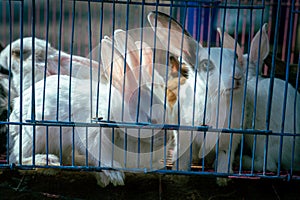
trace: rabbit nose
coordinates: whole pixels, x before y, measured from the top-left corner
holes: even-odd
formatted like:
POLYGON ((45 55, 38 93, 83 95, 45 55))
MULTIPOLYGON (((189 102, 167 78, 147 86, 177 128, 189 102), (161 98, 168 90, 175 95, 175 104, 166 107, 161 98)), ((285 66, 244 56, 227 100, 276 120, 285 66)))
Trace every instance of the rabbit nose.
POLYGON ((242 76, 234 76, 234 80, 239 81, 242 79, 242 76))
POLYGON ((243 77, 243 75, 241 71, 239 70, 237 70, 234 75, 234 80, 241 80, 243 77))

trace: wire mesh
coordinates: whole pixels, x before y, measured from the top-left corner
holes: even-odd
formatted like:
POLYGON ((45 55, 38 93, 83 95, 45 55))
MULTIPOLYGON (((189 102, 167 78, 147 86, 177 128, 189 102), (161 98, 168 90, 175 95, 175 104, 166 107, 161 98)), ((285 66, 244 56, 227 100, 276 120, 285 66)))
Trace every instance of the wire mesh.
POLYGON ((299 113, 299 39, 299 10, 300 4, 298 0, 278 1, 152 1, 148 0, 94 1, 31 0, 27 1, 0 1, 1 41, 7 47, 0 53, 0 65, 8 71, 1 80, 3 99, 1 118, 1 159, 0 168, 30 169, 35 168, 60 168, 68 170, 96 171, 110 177, 113 184, 118 184, 124 171, 131 172, 202 175, 235 178, 249 178, 253 177, 287 179, 299 179, 300 162, 299 113), (24 39, 14 43, 19 37, 24 39), (239 94, 234 90, 239 87, 239 94))

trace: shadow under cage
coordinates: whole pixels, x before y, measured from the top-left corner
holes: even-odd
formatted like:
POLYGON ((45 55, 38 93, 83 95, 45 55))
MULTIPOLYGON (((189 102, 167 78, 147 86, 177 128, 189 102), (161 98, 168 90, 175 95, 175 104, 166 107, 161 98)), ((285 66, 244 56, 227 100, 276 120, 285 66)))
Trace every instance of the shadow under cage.
POLYGON ((99 186, 124 184, 124 172, 139 173, 156 173, 216 176, 218 185, 227 185, 230 178, 256 178, 299 179, 300 163, 300 152, 299 47, 300 36, 299 25, 299 1, 122 1, 35 1, 1 1, 1 32, 0 64, 1 80, 1 130, 1 159, 0 168, 23 169, 42 169, 46 172, 51 169, 94 171, 99 186))

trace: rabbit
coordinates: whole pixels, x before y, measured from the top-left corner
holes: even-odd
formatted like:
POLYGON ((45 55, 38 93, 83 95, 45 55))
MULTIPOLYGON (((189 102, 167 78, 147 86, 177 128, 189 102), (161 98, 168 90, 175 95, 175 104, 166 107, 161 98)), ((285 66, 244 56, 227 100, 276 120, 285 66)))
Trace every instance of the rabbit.
MULTIPOLYGON (((10 112, 12 108, 11 104, 11 100, 16 96, 16 92, 12 86, 11 88, 9 82, 12 77, 10 73, 9 74, 9 70, 0 64, 0 121, 6 122, 8 118, 9 112, 10 112)), ((7 137, 7 125, 5 124, 1 124, 0 127, 0 154, 2 154, 6 153, 7 137)), ((0 44, 0 54, 4 47, 1 42, 0 44)))
MULTIPOLYGON (((0 73, 0 121, 6 122, 8 118, 9 113, 12 109, 11 102, 12 104, 11 99, 13 99, 14 98, 16 94, 14 90, 15 89, 11 87, 9 90, 9 79, 10 79, 9 75, 9 71, 0 65, 1 72, 0 73)), ((1 140, 0 149, 0 154, 2 154, 6 152, 7 136, 7 125, 5 124, 1 124, 0 127, 0 142, 1 140)))
MULTIPOLYGON (((54 121, 55 116, 59 116, 56 120, 63 118, 68 119, 68 112, 63 111, 56 114, 58 80, 60 80, 60 91, 62 91, 59 96, 61 101, 66 105, 69 97, 68 93, 69 85, 75 84, 80 81, 74 78, 70 83, 71 78, 62 74, 70 74, 69 70, 71 57, 65 53, 61 52, 60 60, 62 75, 58 76, 54 75, 58 73, 57 66, 59 56, 57 51, 48 44, 48 55, 45 59, 45 52, 46 42, 42 40, 35 38, 35 70, 36 92, 35 98, 36 108, 39 108, 35 114, 36 120, 47 120, 47 117, 54 121), (47 63, 46 74, 49 79, 43 80, 44 68, 44 60, 47 59, 47 63), (44 101, 42 93, 46 90, 44 101), (45 107, 42 103, 45 102, 45 107)), ((13 109, 10 118, 11 122, 19 122, 31 119, 31 99, 32 91, 31 84, 23 84, 23 91, 20 98, 19 74, 20 44, 20 39, 12 43, 12 64, 11 66, 15 84, 19 93, 13 102, 13 109), (20 110, 22 107, 22 117, 20 110), (22 104, 19 102, 22 98, 22 104)), ((11 163, 19 163, 19 158, 22 158, 22 164, 33 164, 31 155, 32 153, 32 147, 29 146, 32 142, 31 134, 33 131, 32 126, 23 126, 21 130, 17 125, 10 125, 10 131, 9 135, 10 139, 9 149, 10 153, 9 159, 11 163), (19 157, 19 131, 25 132, 22 144, 23 153, 19 157)), ((73 71, 72 75, 84 80, 83 82, 89 82, 89 70, 90 63, 89 59, 73 56, 72 61, 73 71)), ((31 83, 31 75, 32 63, 31 46, 32 38, 24 38, 23 42, 24 44, 23 52, 24 57, 23 66, 24 71, 23 76, 23 83, 26 79, 31 83)), ((36 151, 42 154, 36 154, 36 160, 35 164, 41 165, 46 162, 50 165, 58 165, 59 158, 52 154, 45 156, 45 137, 42 133, 38 135, 42 138, 37 140, 39 145, 36 151)), ((0 59, 1 63, 4 63, 5 67, 9 68, 9 45, 1 52, 0 59)), ((50 137, 49 141, 53 140, 52 146, 52 150, 59 156, 59 146, 55 146, 58 136, 59 129, 53 127, 54 135, 50 137)), ((64 153, 65 157, 62 159, 64 163, 70 163, 71 150, 71 145, 66 145, 69 153, 64 153)), ((123 184, 122 174, 118 172, 115 177, 116 181, 111 181, 115 184, 123 184)), ((36 132, 45 132, 44 127, 38 127, 36 132)), ((104 184, 108 184, 109 179, 102 175, 104 184)), ((99 65, 93 61, 93 67, 99 65)), ((67 143, 72 140, 69 138, 62 141, 68 141, 67 143)), ((75 151, 77 158, 81 158, 75 151)), ((59 105, 63 104, 59 101, 59 105)))
MULTIPOLYGON (((278 78, 274 78, 273 90, 269 123, 269 129, 274 133, 285 133, 292 134, 291 136, 285 135, 284 136, 268 134, 268 147, 266 155, 268 159, 265 159, 266 137, 265 135, 256 135, 256 139, 250 134, 245 135, 245 141, 247 145, 251 150, 252 154, 251 156, 243 155, 243 168, 248 170, 253 169, 256 171, 269 171, 276 172, 279 170, 292 170, 299 171, 300 169, 300 142, 299 134, 300 128, 300 101, 298 97, 295 102, 295 97, 300 95, 292 85, 278 78), (285 119, 282 118, 285 94, 285 89, 287 89, 286 102, 285 119), (291 154, 294 147, 294 155, 291 154), (263 166, 266 160, 266 168, 263 166), (252 164, 252 160, 254 160, 254 167, 252 164), (281 158, 278 156, 281 151, 281 158), (256 140, 256 143, 254 147, 254 140, 256 140), (282 148, 280 144, 282 140, 282 148), (284 88, 287 83, 287 88, 284 88), (279 166, 279 160, 280 162, 280 169, 279 166)), ((267 24, 264 24, 251 41, 250 51, 249 55, 241 52, 240 47, 238 47, 239 51, 238 55, 244 66, 249 65, 249 75, 247 81, 247 99, 245 128, 251 129, 266 130, 266 128, 269 90, 271 78, 262 78, 262 72, 263 60, 268 56, 269 50, 269 41, 267 33, 267 24), (255 119, 254 120, 255 125, 253 126, 253 118, 254 112, 253 108, 254 104, 254 96, 255 92, 257 93, 256 106, 257 106, 255 119), (258 64, 258 73, 256 77, 256 68, 258 64), (258 83, 256 88, 256 78, 258 83), (247 61, 249 58, 249 64, 247 61)), ((224 44, 228 43, 227 47, 230 48, 235 40, 228 34, 224 32, 224 44)))
MULTIPOLYGON (((59 51, 52 47, 50 43, 48 43, 44 40, 38 38, 34 38, 34 55, 32 57, 32 49, 33 51, 32 43, 33 37, 24 37, 22 40, 23 47, 22 78, 23 79, 22 86, 22 92, 28 88, 32 85, 32 62, 34 56, 34 63, 35 64, 34 79, 36 83, 44 78, 44 74, 47 76, 54 75, 59 73, 62 75, 70 75, 82 79, 90 79, 90 69, 95 73, 91 74, 98 74, 94 72, 98 69, 98 63, 83 57, 72 55, 72 56, 62 51, 59 51), (91 66, 91 69, 86 68, 81 66, 91 66), (60 62, 60 69, 58 66, 58 59, 60 62), (71 69, 71 57, 72 59, 72 72, 71 69), (45 59, 46 61, 47 66, 45 66, 45 59), (45 54, 47 49, 47 55, 45 54), (58 69, 60 70, 58 73, 58 69)), ((0 54, 0 64, 7 70, 11 69, 12 77, 12 82, 15 89, 20 96, 20 85, 21 87, 20 79, 20 75, 21 71, 20 67, 21 49, 21 39, 18 39, 6 46, 0 54)))
MULTIPOLYGON (((0 53, 0 61, 1 69, 7 70, 11 70, 11 80, 12 86, 11 91, 11 98, 12 100, 11 105, 12 109, 16 107, 25 106, 29 107, 29 102, 22 101, 22 105, 19 98, 13 101, 14 97, 23 96, 23 90, 24 92, 32 86, 32 69, 34 68, 34 80, 36 82, 43 80, 45 76, 49 76, 57 74, 59 69, 60 75, 70 75, 82 79, 89 79, 91 70, 93 75, 98 68, 98 63, 82 57, 73 55, 72 56, 62 51, 57 50, 44 40, 38 38, 34 38, 34 47, 32 47, 33 37, 26 37, 22 39, 23 59, 22 65, 20 64, 21 54, 21 39, 18 39, 5 47, 0 53), (22 72, 22 85, 20 79, 21 74, 22 72), (34 56, 31 54, 34 48, 34 56), (57 67, 60 62, 60 68, 57 67), (32 66, 34 58, 34 66, 32 66), (86 67, 91 65, 91 68, 86 67)), ((17 108, 17 114, 21 108, 17 108)), ((44 90, 39 94, 43 94, 44 90)), ((20 98, 24 100, 25 98, 20 98)))
MULTIPOLYGON (((127 53, 126 61, 134 76, 135 82, 133 79, 131 85, 135 84, 135 90, 131 92, 134 95, 130 98, 137 98, 138 92, 137 88, 140 88, 140 95, 141 101, 139 118, 138 121, 147 122, 151 122, 155 124, 163 124, 169 122, 172 118, 170 115, 170 110, 168 104, 165 105, 164 101, 165 93, 165 82, 162 76, 157 71, 155 67, 152 63, 152 57, 153 53, 150 47, 147 43, 138 41, 134 42, 134 40, 127 32, 127 37, 125 31, 119 29, 115 31, 114 36, 115 45, 118 53, 119 52, 124 59, 127 53), (141 85, 139 86, 138 81, 141 73, 141 85), (141 68, 139 67, 140 57, 142 57, 141 68), (151 119, 150 111, 153 119, 151 119), (152 99, 152 106, 151 103, 151 97, 152 99)), ((160 169, 165 167, 165 163, 161 162, 161 159, 165 159, 163 153, 168 151, 172 144, 172 140, 174 136, 172 131, 165 132, 164 130, 154 130, 154 134, 151 129, 141 129, 139 137, 137 130, 131 130, 129 134, 127 133, 128 146, 127 146, 132 153, 128 153, 127 164, 128 167, 133 168, 140 167, 135 162, 140 158, 140 163, 143 163, 143 168, 148 168, 152 165, 151 169, 160 169), (140 147, 140 151, 143 156, 140 156, 137 152, 139 145, 140 147), (150 150, 153 144, 153 156, 150 150), (137 139, 140 137, 140 145, 137 139), (164 147, 164 143, 166 143, 167 147, 164 147), (153 135, 153 143, 151 140, 153 135)), ((133 114, 132 112, 129 116, 124 118, 124 121, 129 122, 136 122, 132 118, 133 114)), ((119 133, 120 139, 119 145, 124 145, 124 133, 120 134, 119 133)), ((107 56, 102 55, 103 59, 103 63, 109 63, 107 56)), ((124 156, 120 152, 120 162, 124 164, 124 156)), ((110 74, 109 70, 106 74, 110 74)), ((136 106, 136 99, 134 105, 136 106)), ((108 64, 104 66, 109 66, 108 64)))
MULTIPOLYGON (((99 166, 120 169, 123 167, 138 168, 153 170, 162 168, 165 164, 161 160, 164 156, 165 147, 164 144, 169 142, 164 140, 164 131, 154 131, 141 129, 140 133, 135 129, 115 128, 113 132, 110 128, 101 128, 92 126, 87 129, 88 133, 88 137, 86 137, 86 128, 75 127, 75 151, 82 155, 88 152, 88 163, 83 159, 79 158, 75 155, 75 163, 79 165, 86 165, 99 166), (124 147, 126 138, 128 144, 124 147), (150 152, 153 147, 153 154, 150 152), (151 142, 153 136, 154 143, 151 142)), ((99 90, 95 87, 98 84, 93 84, 92 94, 96 94, 99 91, 99 100, 97 100, 97 95, 92 95, 92 108, 96 107, 97 102, 99 102, 98 114, 102 117, 104 121, 109 120, 131 122, 135 122, 137 91, 138 87, 137 79, 139 63, 138 53, 136 46, 130 46, 132 54, 128 54, 128 58, 132 61, 130 66, 126 64, 126 74, 123 73, 124 67, 124 59, 116 47, 114 50, 114 54, 112 54, 112 45, 111 41, 107 39, 102 39, 102 60, 108 80, 112 74, 111 86, 107 83, 101 83, 99 90), (126 81, 124 89, 124 116, 122 116, 122 104, 123 82, 124 77, 126 81), (108 114, 109 96, 109 91, 111 91, 111 109, 108 114), (110 70, 111 64, 113 65, 113 71, 110 70)), ((68 102, 69 96, 69 77, 62 75, 60 78, 60 92, 58 121, 68 121, 71 116, 71 121, 88 123, 91 122, 91 113, 95 117, 95 110, 91 111, 89 102, 90 94, 88 89, 91 81, 72 77, 71 102, 68 102), (69 113, 69 103, 71 106, 71 113, 69 113)), ((62 133, 62 155, 60 155, 59 128, 50 126, 48 130, 48 152, 46 152, 46 127, 37 125, 35 128, 36 135, 35 158, 35 163, 53 165, 70 164, 72 152, 72 128, 64 127, 61 129, 62 133)), ((146 122, 151 119, 155 123, 162 123, 162 117, 161 100, 162 96, 157 96, 155 92, 165 88, 160 85, 155 86, 153 95, 152 118, 149 114, 150 104, 149 100, 151 96, 149 89, 150 78, 153 71, 145 65, 146 69, 142 80, 141 91, 141 102, 139 110, 139 122, 146 122)), ((47 78, 46 86, 47 90, 45 101, 44 116, 45 120, 55 120, 57 95, 56 93, 57 83, 57 76, 53 75, 47 78)), ((24 126, 22 128, 22 160, 27 164, 33 163, 32 156, 32 126, 24 126)), ((115 185, 120 185, 124 184, 124 175, 122 171, 104 170, 100 173, 95 173, 97 179, 97 183, 101 186, 105 186, 111 182, 115 185)), ((11 149, 10 158, 11 162, 19 163, 19 138, 17 133, 18 125, 14 134, 10 134, 13 145, 11 149)), ((43 101, 42 97, 36 96, 35 103, 36 119, 41 119, 43 112, 43 101)), ((125 32, 120 32, 115 34, 119 46, 123 44, 122 38, 125 32)), ((41 81, 35 84, 36 93, 42 92, 43 82, 41 81)), ((31 88, 24 91, 24 96, 27 98, 25 102, 30 102, 31 94, 31 88)), ((18 121, 20 111, 16 110, 11 116, 11 121, 18 121)), ((23 119, 28 118, 31 113, 30 104, 28 107, 27 112, 23 111, 23 119)), ((142 55, 144 60, 152 54, 147 50, 150 54, 142 55)))
MULTIPOLYGON (((186 30, 183 30, 182 26, 175 20, 163 13, 157 12, 152 12, 148 14, 148 20, 153 30, 156 30, 157 37, 162 41, 168 41, 168 36, 170 36, 170 44, 164 43, 166 48, 170 45, 169 51, 180 58, 188 69, 188 77, 186 81, 180 88, 178 99, 173 108, 173 116, 179 115, 180 119, 176 119, 180 125, 191 126, 199 126, 207 124, 219 128, 240 128, 241 113, 242 109, 244 73, 240 65, 236 60, 235 52, 230 49, 210 48, 210 57, 208 53, 208 49, 204 48, 194 40, 186 30), (216 115, 218 100, 218 83, 220 77, 220 99, 219 116, 216 115), (229 114, 230 109, 231 91, 232 93, 232 111, 231 122, 229 125, 229 114), (206 83, 208 80, 207 102, 205 106, 206 83), (181 49, 182 33, 184 33, 182 47, 181 49), (204 109, 206 105, 206 115, 204 120, 204 109), (195 115, 193 118, 193 105, 195 106, 194 111, 195 115), (222 63, 220 63, 220 58, 222 52, 222 63), (220 65, 222 69, 222 75, 219 69, 220 65), (197 73, 194 72, 197 65, 197 73), (154 24, 157 18, 157 25, 154 24), (169 22, 171 27, 169 30, 169 22), (194 97, 194 89, 196 93, 194 97)), ((207 132, 205 138, 203 133, 199 132, 194 132, 192 136, 186 131, 179 130, 177 137, 178 150, 174 152, 173 159, 175 163, 175 169, 188 170, 190 166, 190 156, 194 160, 205 157, 209 152, 213 151, 219 137, 218 156, 215 163, 218 172, 223 173, 232 172, 232 165, 235 152, 240 142, 240 134, 232 134, 232 145, 230 135, 225 133, 207 132), (190 155, 190 146, 192 143, 192 155, 190 155)), ((217 184, 221 186, 227 185, 229 179, 217 178, 217 184)))
MULTIPOLYGON (((15 95, 10 97, 12 99, 16 96, 22 95, 22 93, 32 85, 32 63, 34 58, 34 77, 35 83, 43 79, 45 75, 48 76, 58 74, 58 60, 60 60, 60 74, 63 75, 71 75, 78 78, 83 79, 88 79, 90 76, 90 70, 95 71, 96 71, 98 67, 98 63, 82 57, 73 55, 72 56, 64 52, 60 52, 51 46, 51 44, 46 42, 46 41, 38 38, 34 38, 34 56, 32 54, 33 46, 32 48, 33 37, 26 37, 22 39, 23 43, 23 54, 22 71, 21 71, 20 67, 21 51, 21 39, 18 39, 5 47, 0 54, 0 63, 3 69, 7 70, 11 70, 12 89, 15 95), (21 90, 20 73, 22 72, 22 92, 21 90), (85 66, 92 66, 91 70, 85 66), (72 71, 70 70, 72 65, 72 71)), ((13 107, 21 106, 20 101, 15 99, 13 107)), ((24 104, 29 105, 28 102, 22 102, 22 106, 24 104)), ((91 74, 97 74, 96 72, 91 74)), ((44 92, 43 90, 41 94, 44 92)))
MULTIPOLYGON (((12 163, 27 165, 48 165, 55 166, 72 164, 72 147, 73 143, 72 136, 73 129, 67 126, 61 128, 54 126, 49 126, 47 130, 43 125, 35 125, 35 139, 33 136, 33 125, 23 125, 21 130, 18 125, 10 125, 10 152, 9 161, 12 163), (35 141, 35 157, 32 156, 33 141, 35 141), (62 137, 61 143, 62 151, 62 155, 60 155, 60 130, 62 137), (22 148, 18 145, 21 141, 22 148), (19 160, 21 157, 22 161, 19 160)), ((35 120, 42 120, 43 116, 45 121, 56 121, 56 116, 58 116, 57 123, 60 121, 68 122, 70 116, 72 121, 79 122, 90 122, 89 93, 89 89, 90 81, 86 79, 71 78, 71 94, 69 92, 70 77, 65 75, 60 75, 59 96, 59 108, 57 113, 57 84, 58 75, 47 76, 45 100, 41 95, 35 95, 35 120), (71 105, 71 113, 69 113, 69 105, 71 105), (68 101, 71 95, 71 102, 68 101), (43 101, 45 104, 43 109, 43 101)), ((105 171, 96 174, 97 182, 100 186, 105 186, 111 182, 115 185, 123 185, 123 172, 105 171)), ((75 138, 74 143, 75 158, 74 159, 75 165, 85 165, 84 159, 77 156, 76 152, 85 153, 81 140, 83 136, 79 135, 85 133, 85 128, 76 127, 74 131, 75 138)), ((23 94, 23 101, 22 120, 31 119, 31 92, 32 90, 30 86, 23 94)), ((10 122, 18 122, 20 119, 20 108, 16 105, 10 117, 10 122)), ((44 88, 44 80, 35 83, 35 90, 36 94, 42 92, 44 88)), ((101 91, 100 102, 103 98, 103 106, 108 106, 105 104, 106 96, 104 87, 109 88, 105 84, 101 91)), ((15 104, 19 103, 21 97, 16 97, 15 104)), ((108 163, 102 162, 102 167, 108 163)), ((119 167, 116 163, 114 167, 119 167)))

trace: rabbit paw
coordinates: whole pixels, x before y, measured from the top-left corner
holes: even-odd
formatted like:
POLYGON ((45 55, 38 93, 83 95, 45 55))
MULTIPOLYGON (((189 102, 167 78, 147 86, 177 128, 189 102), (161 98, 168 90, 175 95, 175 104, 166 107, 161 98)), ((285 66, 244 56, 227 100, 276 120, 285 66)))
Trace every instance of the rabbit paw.
MULTIPOLYGON (((60 165, 58 157, 52 154, 48 154, 48 160, 46 155, 47 154, 39 154, 35 155, 35 165, 38 166, 58 166, 60 165), (48 164, 47 162, 48 161, 48 164)), ((41 174, 48 175, 54 175, 58 173, 58 169, 50 168, 36 168, 35 171, 41 174)), ((32 165, 33 163, 32 157, 28 157, 30 158, 26 158, 22 160, 23 165, 32 165)))
POLYGON ((115 186, 120 185, 124 185, 124 180, 125 176, 123 172, 111 170, 105 170, 102 172, 95 172, 95 175, 97 180, 97 184, 101 187, 106 187, 110 182, 115 186))
MULTIPOLYGON (((58 166, 60 165, 58 157, 52 154, 48 154, 48 159, 46 154, 36 154, 35 157, 35 165, 42 166, 48 165, 51 166, 58 166), (48 164, 47 162, 48 160, 48 164)), ((24 158, 22 162, 23 165, 32 165, 33 163, 32 157, 27 157, 29 158, 24 158)))
POLYGON ((228 183, 232 181, 231 179, 227 178, 222 178, 218 177, 216 183, 217 181, 217 185, 223 187, 228 185, 228 183))

